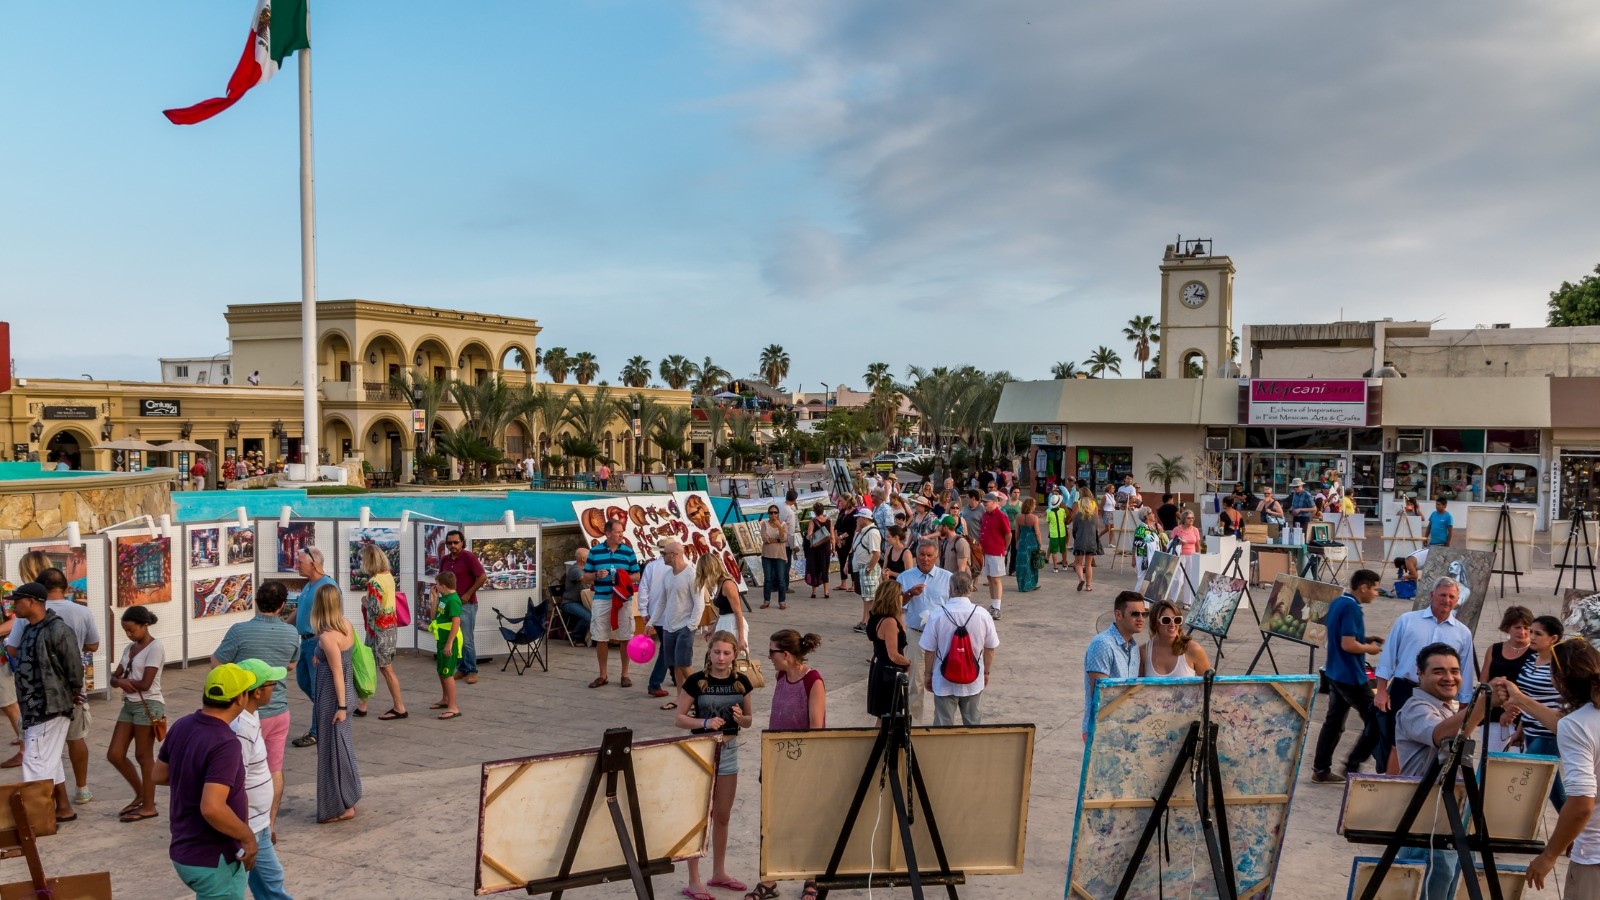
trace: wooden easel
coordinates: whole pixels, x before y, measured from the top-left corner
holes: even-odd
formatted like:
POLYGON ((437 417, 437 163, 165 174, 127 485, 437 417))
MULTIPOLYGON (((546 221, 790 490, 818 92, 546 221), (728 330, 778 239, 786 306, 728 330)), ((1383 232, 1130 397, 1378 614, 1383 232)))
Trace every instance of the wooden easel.
POLYGON ((1408 553, 1424 546, 1424 540, 1413 531, 1412 517, 1402 511, 1396 518, 1396 524, 1394 534, 1384 535, 1387 542, 1384 552, 1384 560, 1395 559, 1395 548, 1397 544, 1403 543, 1412 549, 1408 553))
POLYGON ((1353 514, 1347 515, 1341 514, 1340 519, 1334 530, 1333 540, 1345 544, 1347 548, 1354 546, 1354 559, 1352 560, 1348 549, 1344 559, 1334 569, 1335 576, 1342 570, 1346 562, 1351 562, 1358 568, 1364 567, 1366 561, 1364 557, 1364 546, 1365 535, 1355 535, 1352 520, 1353 514))
POLYGON ((1139 524, 1137 520, 1131 522, 1133 511, 1125 505, 1119 511, 1121 515, 1118 525, 1112 529, 1113 549, 1113 560, 1110 571, 1116 571, 1118 562, 1122 556, 1127 556, 1132 564, 1134 557, 1132 542, 1132 534, 1139 524), (1128 535, 1128 549, 1122 549, 1122 538, 1124 534, 1128 535))
POLYGON ((70 898, 74 900, 109 900, 113 897, 110 872, 53 877, 46 877, 38 851, 37 837, 56 834, 58 826, 55 817, 54 784, 43 780, 0 786, 0 839, 0 858, 25 857, 30 880, 0 885, 0 899, 11 900, 39 897, 70 898))

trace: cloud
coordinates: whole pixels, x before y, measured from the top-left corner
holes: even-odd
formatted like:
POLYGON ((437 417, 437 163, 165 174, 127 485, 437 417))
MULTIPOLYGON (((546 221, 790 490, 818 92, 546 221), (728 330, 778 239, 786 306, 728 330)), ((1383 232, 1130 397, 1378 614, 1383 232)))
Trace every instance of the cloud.
POLYGON ((1600 137, 1586 115, 1600 100, 1600 22, 1585 2, 1238 2, 1197 7, 1139 0, 1114 5, 1015 0, 968 4, 899 0, 711 0, 702 6, 704 26, 729 54, 766 63, 767 80, 722 101, 743 112, 748 138, 810 160, 842 205, 841 219, 794 222, 771 233, 762 275, 778 295, 913 306, 935 317, 923 356, 959 360, 962 316, 1026 308, 1044 325, 1068 325, 1070 332, 1023 328, 986 363, 1042 377, 1053 360, 1084 354, 1100 343, 1121 347, 1120 323, 1132 313, 1157 311, 1159 254, 1176 235, 1212 237, 1239 267, 1237 323, 1450 315, 1446 328, 1491 320, 1541 325, 1545 292, 1594 266, 1597 231, 1588 203, 1600 186, 1600 137), (1037 355, 1029 365, 1014 361, 1019 350, 1037 355))

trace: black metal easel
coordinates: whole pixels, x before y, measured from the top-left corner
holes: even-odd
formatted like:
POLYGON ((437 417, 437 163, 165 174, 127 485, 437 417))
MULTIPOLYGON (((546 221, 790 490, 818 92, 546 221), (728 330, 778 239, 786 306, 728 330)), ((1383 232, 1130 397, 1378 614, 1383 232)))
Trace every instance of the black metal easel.
POLYGON ((1555 597, 1560 595, 1567 568, 1571 570, 1572 576, 1571 580, 1573 589, 1578 589, 1578 569, 1588 569, 1591 577, 1591 591, 1600 592, 1600 586, 1597 582, 1594 549, 1590 541, 1586 524, 1586 514, 1582 506, 1574 503, 1569 522, 1570 529, 1561 561, 1557 566, 1558 576, 1554 592, 1555 597), (1579 562, 1579 551, 1581 551, 1587 562, 1579 562))
MULTIPOLYGON (((1466 725, 1470 715, 1465 716, 1457 735, 1444 741, 1412 796, 1393 832, 1346 830, 1345 835, 1350 843, 1386 845, 1360 900, 1373 900, 1402 847, 1454 849, 1458 856, 1462 877, 1471 900, 1483 900, 1483 889, 1474 875, 1473 852, 1481 857, 1483 874, 1491 900, 1503 900, 1494 860, 1495 852, 1534 855, 1544 850, 1542 841, 1491 838, 1484 814, 1484 794, 1472 758, 1475 743, 1470 739, 1466 725), (1451 830, 1449 835, 1413 834, 1412 827, 1436 791, 1451 830), (1468 836, 1461 804, 1456 796, 1457 778, 1464 784, 1467 802, 1467 812, 1472 818, 1475 832, 1468 836)), ((1479 685, 1470 703, 1486 702, 1487 685, 1479 685)))
POLYGON ((924 900, 923 885, 945 885, 950 900, 960 900, 956 885, 965 883, 964 872, 951 869, 911 740, 911 721, 907 713, 909 681, 906 673, 900 673, 890 713, 880 718, 879 731, 851 804, 846 814, 826 871, 815 879, 819 900, 826 900, 830 890, 858 890, 873 887, 910 886, 913 900, 924 900), (861 815, 868 792, 876 777, 881 791, 887 787, 892 796, 906 867, 905 873, 894 872, 840 875, 838 871, 852 833, 861 815), (915 814, 910 805, 909 794, 913 794, 921 809, 938 863, 938 869, 925 871, 918 868, 912 828, 915 814), (901 782, 901 754, 904 754, 905 784, 901 782))
POLYGON ((1502 503, 1499 512, 1493 545, 1495 549, 1495 568, 1490 572, 1500 575, 1499 595, 1502 600, 1505 596, 1505 575, 1512 574, 1516 592, 1520 594, 1520 577, 1509 504, 1502 503), (1505 563, 1509 557, 1509 568, 1505 563))
MULTIPOLYGON (((1237 546, 1228 562, 1223 567, 1220 577, 1227 579, 1236 579, 1242 581, 1245 585, 1242 597, 1243 602, 1248 604, 1259 628, 1262 619, 1255 608, 1250 592, 1250 578, 1244 573, 1241 561, 1245 547, 1237 546)), ((1209 632, 1201 632, 1209 635, 1213 638, 1217 653, 1214 668, 1220 668, 1220 664, 1225 654, 1223 636, 1213 634, 1209 632)), ((1192 626, 1189 633, 1191 638, 1195 630, 1192 626)), ((1267 651, 1270 657, 1270 647, 1267 651)))
POLYGON ((638 900, 654 900, 652 877, 672 872, 675 866, 670 858, 649 859, 631 754, 633 734, 628 728, 612 728, 605 732, 557 877, 529 882, 524 886, 529 895, 550 893, 553 900, 559 900, 565 890, 631 879, 638 900), (624 859, 624 865, 576 873, 571 871, 604 776, 604 797, 624 859), (619 777, 626 793, 630 816, 624 816, 618 795, 619 777))
POLYGON ((1210 719, 1214 669, 1204 673, 1204 689, 1201 719, 1191 722, 1183 744, 1169 771, 1122 876, 1115 897, 1119 900, 1128 897, 1136 877, 1144 866, 1145 855, 1168 813, 1172 798, 1181 778, 1187 774, 1194 782, 1194 799, 1211 866, 1217 894, 1222 900, 1238 900, 1237 878, 1231 849, 1217 745, 1219 726, 1210 719))

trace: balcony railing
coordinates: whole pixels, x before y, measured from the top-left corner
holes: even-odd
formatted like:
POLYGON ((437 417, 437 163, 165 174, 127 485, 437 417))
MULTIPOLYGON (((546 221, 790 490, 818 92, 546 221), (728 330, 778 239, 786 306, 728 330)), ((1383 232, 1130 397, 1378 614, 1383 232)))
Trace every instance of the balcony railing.
POLYGON ((398 402, 404 399, 400 391, 395 387, 384 381, 364 381, 363 386, 365 400, 371 402, 381 402, 385 401, 398 402))

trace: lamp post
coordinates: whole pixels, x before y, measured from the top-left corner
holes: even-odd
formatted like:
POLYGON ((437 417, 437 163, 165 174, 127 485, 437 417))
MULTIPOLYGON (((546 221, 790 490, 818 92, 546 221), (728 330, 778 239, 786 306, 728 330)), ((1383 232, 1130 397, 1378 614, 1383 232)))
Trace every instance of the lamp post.
POLYGON ((642 474, 642 464, 643 456, 641 440, 640 403, 636 396, 632 402, 632 419, 631 424, 634 441, 635 468, 637 474, 642 474))
MULTIPOLYGON (((413 482, 419 482, 420 460, 424 447, 424 439, 427 432, 427 422, 420 421, 421 427, 414 427, 413 482)), ((421 385, 413 378, 411 389, 414 423, 420 420, 416 413, 423 409, 423 391, 421 385)))

